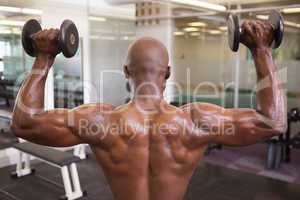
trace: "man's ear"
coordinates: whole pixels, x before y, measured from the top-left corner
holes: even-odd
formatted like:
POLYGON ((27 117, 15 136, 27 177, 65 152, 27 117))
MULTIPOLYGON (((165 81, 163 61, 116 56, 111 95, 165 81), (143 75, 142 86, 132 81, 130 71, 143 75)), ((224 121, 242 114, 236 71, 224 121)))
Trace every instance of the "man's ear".
POLYGON ((169 79, 170 75, 171 75, 170 66, 168 66, 167 69, 165 78, 166 80, 169 79))
POLYGON ((129 77, 129 72, 128 67, 129 66, 125 65, 124 64, 123 69, 125 76, 125 78, 128 79, 129 77))

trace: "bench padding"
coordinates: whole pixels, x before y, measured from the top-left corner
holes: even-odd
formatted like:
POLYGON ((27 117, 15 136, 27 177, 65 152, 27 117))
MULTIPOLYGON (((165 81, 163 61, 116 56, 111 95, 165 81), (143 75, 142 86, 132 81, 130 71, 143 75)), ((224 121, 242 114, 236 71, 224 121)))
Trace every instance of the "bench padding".
POLYGON ((11 121, 12 117, 12 112, 7 111, 3 110, 0 109, 0 119, 4 119, 10 121, 11 121))
POLYGON ((12 147, 14 144, 18 143, 18 138, 13 135, 11 134, 13 133, 7 132, 0 132, 0 150, 1 150, 12 147))
POLYGON ((14 148, 18 149, 18 150, 31 155, 33 156, 62 167, 63 166, 72 164, 80 161, 80 158, 68 152, 62 151, 56 149, 35 144, 28 142, 22 142, 24 143, 19 143, 14 145, 14 148))

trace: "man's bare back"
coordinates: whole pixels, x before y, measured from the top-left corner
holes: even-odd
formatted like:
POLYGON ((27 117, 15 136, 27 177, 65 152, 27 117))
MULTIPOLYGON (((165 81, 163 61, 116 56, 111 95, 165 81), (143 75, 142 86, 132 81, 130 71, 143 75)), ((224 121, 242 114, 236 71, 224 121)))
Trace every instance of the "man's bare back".
MULTIPOLYGON (((140 111, 133 102, 128 104, 112 110, 112 111, 102 115, 105 119, 101 127, 96 127, 92 121, 88 126, 85 121, 81 121, 81 136, 83 139, 87 135, 86 139, 88 143, 92 143, 91 147, 104 171, 109 182, 112 190, 117 199, 182 199, 184 195, 189 180, 203 153, 205 143, 195 142, 192 137, 193 123, 187 114, 181 110, 164 102, 163 108, 167 110, 160 110, 160 107, 152 109, 150 114, 146 114, 140 111), (94 132, 90 130, 94 125, 94 132), (182 130, 185 128, 191 130, 182 130), (91 131, 88 133, 85 130, 91 131)), ((92 105, 91 107, 98 111, 97 105, 92 105)), ((96 124, 100 123, 97 120, 96 124)))
POLYGON ((104 170, 106 177, 116 199, 129 200, 148 200, 183 199, 189 180, 202 157, 206 146, 210 143, 218 143, 233 146, 249 145, 281 133, 284 129, 285 123, 284 97, 280 87, 280 82, 276 76, 276 68, 273 61, 269 44, 271 33, 271 26, 258 22, 245 22, 244 26, 247 34, 243 41, 246 46, 250 48, 254 58, 259 82, 268 77, 271 82, 270 86, 257 91, 257 111, 252 109, 226 109, 213 104, 201 103, 192 103, 179 108, 170 105, 163 100, 163 92, 165 88, 166 82, 170 75, 170 70, 167 50, 160 42, 151 38, 143 38, 135 42, 129 49, 127 61, 124 67, 124 73, 130 84, 133 95, 132 99, 128 104, 117 107, 107 104, 96 104, 84 105, 71 110, 65 109, 57 109, 44 112, 44 88, 47 74, 58 52, 56 43, 48 39, 57 35, 57 30, 51 30, 38 33, 34 40, 39 53, 33 67, 33 71, 39 71, 39 74, 32 72, 28 77, 20 90, 13 115, 12 129, 17 136, 36 143, 49 146, 64 147, 84 143, 89 143, 100 165, 104 170), (258 31, 260 35, 251 31, 254 26, 258 31))

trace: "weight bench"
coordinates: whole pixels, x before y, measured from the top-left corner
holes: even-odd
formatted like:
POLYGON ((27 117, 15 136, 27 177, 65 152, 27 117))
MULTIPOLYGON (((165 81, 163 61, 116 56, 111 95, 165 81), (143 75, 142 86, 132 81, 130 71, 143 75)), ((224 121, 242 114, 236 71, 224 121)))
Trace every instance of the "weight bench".
POLYGON ((87 193, 84 191, 82 191, 78 174, 76 163, 82 160, 80 158, 68 152, 61 151, 56 149, 35 144, 28 142, 24 142, 22 143, 14 144, 12 148, 19 150, 19 157, 16 168, 16 171, 11 174, 13 178, 18 178, 35 173, 35 170, 31 168, 30 163, 30 157, 32 156, 60 169, 61 171, 65 193, 65 195, 60 199, 71 200, 77 199, 86 195, 87 193))
POLYGON ((0 133, 0 150, 7 149, 7 148, 11 148, 14 144, 18 143, 18 138, 17 138, 9 132, 8 132, 1 130, 0 133))

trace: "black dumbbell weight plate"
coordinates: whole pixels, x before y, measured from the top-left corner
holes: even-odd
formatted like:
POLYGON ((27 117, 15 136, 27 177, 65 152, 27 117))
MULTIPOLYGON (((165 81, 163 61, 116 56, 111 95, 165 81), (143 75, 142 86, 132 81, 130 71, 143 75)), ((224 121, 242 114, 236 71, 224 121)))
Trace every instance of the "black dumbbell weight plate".
POLYGON ((274 29, 274 39, 271 46, 272 46, 273 49, 277 48, 281 45, 283 37, 284 31, 283 17, 282 16, 278 11, 272 11, 269 17, 269 21, 272 25, 274 29))
POLYGON ((72 21, 68 20, 64 20, 64 21, 61 26, 60 29, 59 41, 61 50, 64 56, 68 58, 73 57, 76 53, 78 49, 79 43, 79 36, 78 31, 75 25, 72 21))
POLYGON ((238 17, 235 15, 230 15, 227 23, 228 29, 228 42, 230 47, 232 51, 236 52, 239 48, 240 37, 239 22, 238 17))
POLYGON ((33 45, 31 37, 33 34, 38 32, 42 30, 42 29, 39 22, 36 20, 34 19, 30 19, 32 20, 27 21, 24 26, 22 32, 22 44, 24 49, 27 54, 33 57, 35 56, 34 48, 33 45))

